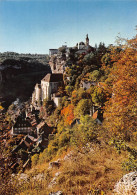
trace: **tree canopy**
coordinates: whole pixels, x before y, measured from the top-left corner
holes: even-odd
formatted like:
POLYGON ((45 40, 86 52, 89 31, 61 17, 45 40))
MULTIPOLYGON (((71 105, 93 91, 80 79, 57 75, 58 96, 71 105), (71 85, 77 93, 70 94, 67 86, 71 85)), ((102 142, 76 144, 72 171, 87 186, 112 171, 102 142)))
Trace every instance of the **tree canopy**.
POLYGON ((127 41, 127 44, 123 46, 122 50, 121 51, 113 50, 111 53, 111 59, 114 63, 113 62, 113 67, 110 72, 110 76, 112 80, 112 96, 107 103, 105 108, 106 108, 105 116, 106 120, 106 127, 112 131, 116 134, 120 136, 124 136, 126 139, 130 139, 133 134, 136 134, 137 118, 137 35, 135 38, 129 41, 127 41))

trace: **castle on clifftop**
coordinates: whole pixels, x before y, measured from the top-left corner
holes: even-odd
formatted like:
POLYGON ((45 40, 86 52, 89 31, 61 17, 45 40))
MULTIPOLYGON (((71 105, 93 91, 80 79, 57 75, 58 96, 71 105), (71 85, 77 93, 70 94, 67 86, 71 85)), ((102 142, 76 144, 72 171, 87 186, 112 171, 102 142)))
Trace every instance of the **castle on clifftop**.
POLYGON ((86 36, 85 44, 84 42, 80 42, 75 45, 77 46, 71 47, 67 47, 67 45, 61 45, 63 46, 57 49, 49 49, 49 53, 50 59, 49 63, 52 71, 52 73, 48 74, 41 80, 41 84, 36 84, 34 91, 32 95, 32 103, 33 105, 37 105, 41 103, 45 99, 50 100, 52 99, 56 105, 57 107, 59 104, 59 102, 61 98, 56 96, 57 91, 58 93, 58 88, 63 85, 63 75, 67 66, 66 62, 70 55, 72 51, 75 52, 75 55, 86 54, 90 52, 94 51, 94 48, 89 45, 89 41, 88 34, 86 36))
POLYGON ((68 60, 70 53, 71 55, 72 50, 74 50, 76 55, 82 54, 85 53, 85 54, 89 52, 89 51, 93 51, 95 49, 89 45, 89 38, 87 33, 85 43, 84 42, 80 42, 76 44, 77 45, 73 47, 69 47, 66 45, 61 45, 63 46, 57 49, 49 49, 49 53, 50 59, 49 63, 52 71, 52 73, 62 73, 62 75, 65 71, 66 63, 67 58, 68 60))

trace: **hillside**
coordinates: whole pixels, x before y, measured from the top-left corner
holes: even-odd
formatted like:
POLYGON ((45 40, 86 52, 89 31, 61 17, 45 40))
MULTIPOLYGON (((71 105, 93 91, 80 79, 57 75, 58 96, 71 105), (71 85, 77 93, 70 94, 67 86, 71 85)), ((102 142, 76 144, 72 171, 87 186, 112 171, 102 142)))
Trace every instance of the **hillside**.
MULTIPOLYGON (((65 68, 64 75, 64 84, 58 88, 57 95, 61 100, 59 105, 55 107, 54 99, 45 99, 39 103, 39 110, 31 109, 30 101, 17 105, 11 105, 6 113, 2 115, 5 123, 1 123, 1 168, 1 176, 3 183, 1 184, 2 194, 19 194, 23 195, 27 194, 56 195, 75 195, 79 194, 84 195, 112 195, 135 195, 137 191, 137 124, 137 40, 137 35, 132 39, 126 41, 119 45, 106 47, 104 44, 100 43, 98 47, 92 50, 72 50, 68 55, 66 47, 53 56, 54 60, 54 65, 58 65, 56 62, 60 60, 65 68), (33 126, 28 135, 22 133, 23 125, 25 121, 32 122, 33 126), (19 126, 12 125, 12 116, 20 113, 15 123, 19 122, 19 126), (11 134, 10 128, 13 127, 17 134, 11 134)), ((47 81, 49 86, 55 82, 47 81)), ((51 94, 52 97, 57 94, 51 94)))
POLYGON ((51 72, 50 68, 48 64, 48 56, 46 55, 40 55, 34 54, 36 55, 26 54, 22 54, 12 53, 7 52, 5 53, 1 53, 0 56, 0 93, 1 101, 3 101, 7 103, 3 105, 5 106, 10 105, 10 103, 16 99, 17 97, 22 99, 23 100, 27 100, 31 95, 33 91, 34 87, 34 85, 42 79, 45 75, 45 74, 51 72), (17 84, 18 82, 19 86, 17 88, 17 84))

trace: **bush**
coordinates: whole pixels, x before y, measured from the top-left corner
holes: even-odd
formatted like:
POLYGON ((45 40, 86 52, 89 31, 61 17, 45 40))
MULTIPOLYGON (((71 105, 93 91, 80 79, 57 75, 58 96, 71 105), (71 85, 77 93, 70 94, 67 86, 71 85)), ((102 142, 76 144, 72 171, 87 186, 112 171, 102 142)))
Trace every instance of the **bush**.
POLYGON ((32 167, 36 166, 38 162, 39 158, 39 154, 34 154, 31 158, 32 167))
POLYGON ((128 159, 122 163, 122 166, 124 170, 129 171, 136 171, 137 169, 137 161, 134 156, 130 155, 128 159))

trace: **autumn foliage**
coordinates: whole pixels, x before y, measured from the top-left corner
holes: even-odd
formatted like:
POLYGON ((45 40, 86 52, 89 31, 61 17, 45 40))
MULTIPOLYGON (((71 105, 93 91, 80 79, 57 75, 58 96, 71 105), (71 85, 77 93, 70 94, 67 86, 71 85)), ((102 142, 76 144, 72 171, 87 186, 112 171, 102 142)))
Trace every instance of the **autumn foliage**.
POLYGON ((137 35, 135 38, 129 41, 127 41, 127 44, 123 46, 119 52, 116 49, 111 52, 111 59, 113 62, 113 66, 111 69, 109 77, 111 78, 112 82, 112 96, 108 102, 106 104, 106 110, 105 114, 106 122, 106 128, 107 128, 112 131, 116 134, 120 136, 124 136, 126 139, 130 139, 132 136, 136 134, 137 118, 137 35))
POLYGON ((61 110, 61 115, 62 115, 64 119, 64 123, 67 125, 70 125, 72 122, 74 118, 74 106, 71 104, 69 104, 69 105, 61 110))

